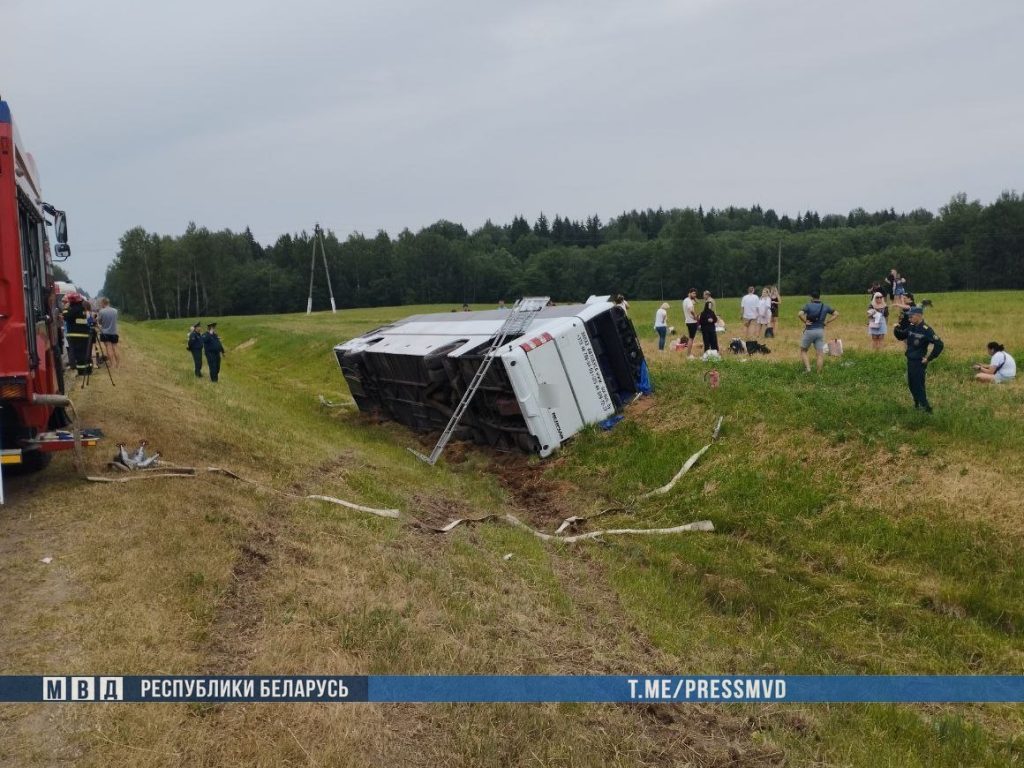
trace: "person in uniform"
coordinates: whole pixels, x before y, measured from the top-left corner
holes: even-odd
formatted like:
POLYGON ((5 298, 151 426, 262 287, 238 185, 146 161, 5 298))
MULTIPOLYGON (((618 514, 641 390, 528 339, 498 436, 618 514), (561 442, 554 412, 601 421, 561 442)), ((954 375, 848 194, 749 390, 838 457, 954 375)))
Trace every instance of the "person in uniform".
POLYGON ((79 376, 89 376, 92 371, 92 356, 91 352, 92 330, 82 295, 76 293, 72 293, 67 296, 68 302, 68 308, 65 314, 65 321, 70 354, 70 362, 74 365, 79 376))
POLYGON ((202 377, 202 364, 204 345, 204 341, 200 322, 196 322, 191 328, 188 337, 187 344, 187 348, 193 356, 195 377, 202 377))
POLYGON ((894 335, 898 340, 906 342, 907 373, 908 386, 914 401, 914 406, 930 414, 933 410, 928 401, 926 394, 926 371, 928 364, 942 353, 944 344, 932 328, 924 322, 923 308, 914 305, 903 313, 898 324, 894 329, 894 335))
POLYGON ((208 323, 206 334, 203 334, 203 343, 209 371, 210 380, 214 383, 218 382, 219 373, 222 355, 227 354, 219 337, 216 332, 216 323, 208 323))

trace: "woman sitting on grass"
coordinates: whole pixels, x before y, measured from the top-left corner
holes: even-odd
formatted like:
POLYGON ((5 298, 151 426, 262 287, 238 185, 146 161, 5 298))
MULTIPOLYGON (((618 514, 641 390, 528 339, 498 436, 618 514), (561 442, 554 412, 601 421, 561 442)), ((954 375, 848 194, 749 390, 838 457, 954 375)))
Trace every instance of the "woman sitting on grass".
POLYGON ((996 384, 1009 382, 1015 379, 1016 371, 1015 359, 1009 354, 1005 352, 1004 346, 992 340, 987 346, 988 351, 991 356, 990 364, 974 364, 973 368, 976 372, 975 380, 982 383, 991 383, 996 384))

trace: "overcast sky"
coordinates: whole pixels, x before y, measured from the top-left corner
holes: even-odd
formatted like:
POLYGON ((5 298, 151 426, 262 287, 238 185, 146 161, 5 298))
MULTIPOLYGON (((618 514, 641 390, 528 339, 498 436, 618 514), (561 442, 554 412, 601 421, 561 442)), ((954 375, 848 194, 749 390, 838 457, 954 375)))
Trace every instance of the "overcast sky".
POLYGON ((1 0, 0 89, 40 170, 46 198, 68 211, 73 257, 65 266, 81 287, 97 292, 123 232, 136 225, 165 234, 180 234, 191 219, 212 229, 249 227, 264 244, 318 222, 338 233, 415 230, 443 217, 475 229, 487 219, 506 224, 514 214, 606 218, 631 208, 761 204, 792 215, 804 209, 845 213, 854 207, 935 210, 959 190, 988 203, 1004 189, 1024 189, 1024 4, 1023 0, 842 2, 691 0, 656 2, 451 0, 446 2, 198 0, 158 3, 118 0, 1 0))

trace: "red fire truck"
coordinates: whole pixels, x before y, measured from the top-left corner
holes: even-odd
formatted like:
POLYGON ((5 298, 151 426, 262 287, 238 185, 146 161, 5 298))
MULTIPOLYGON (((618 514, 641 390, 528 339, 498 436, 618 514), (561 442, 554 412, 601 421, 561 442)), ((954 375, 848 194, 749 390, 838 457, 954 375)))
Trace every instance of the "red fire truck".
MULTIPOLYGON (((66 429, 70 424, 61 355, 63 322, 56 300, 47 225, 53 226, 56 258, 62 260, 70 256, 65 213, 43 201, 36 164, 23 145, 7 103, 0 98, 0 464, 19 464, 29 470, 45 467, 53 451, 74 448, 74 435, 66 429)), ((95 445, 95 438, 88 436, 81 443, 95 445)))

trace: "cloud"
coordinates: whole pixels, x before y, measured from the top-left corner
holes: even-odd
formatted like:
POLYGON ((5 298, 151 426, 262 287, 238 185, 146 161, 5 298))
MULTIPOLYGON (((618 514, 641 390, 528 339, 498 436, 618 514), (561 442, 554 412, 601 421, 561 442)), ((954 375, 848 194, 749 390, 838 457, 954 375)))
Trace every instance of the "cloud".
POLYGON ((340 232, 415 229, 443 216, 476 227, 487 218, 505 222, 516 214, 611 215, 632 207, 763 203, 782 211, 936 207, 958 190, 987 200, 1018 183, 1024 169, 1017 129, 1024 117, 1019 80, 1024 5, 1000 0, 971 6, 950 2, 679 2, 333 2, 304 0, 282 3, 183 0, 175 4, 15 0, 11 15, 17 33, 0 53, 1 88, 41 169, 46 194, 69 211, 74 255, 67 266, 89 288, 98 289, 120 234, 135 224, 166 233, 179 233, 190 219, 212 228, 249 226, 264 243, 318 221, 340 232))

